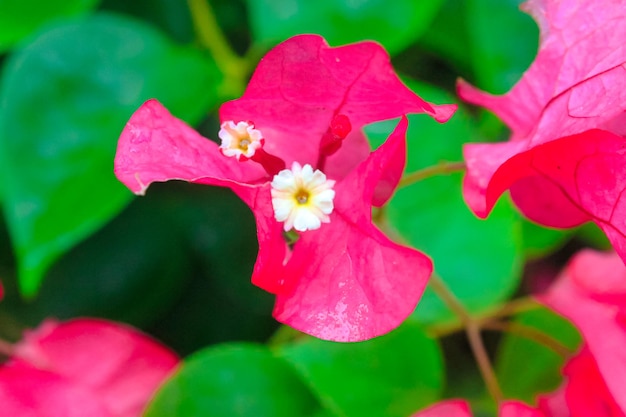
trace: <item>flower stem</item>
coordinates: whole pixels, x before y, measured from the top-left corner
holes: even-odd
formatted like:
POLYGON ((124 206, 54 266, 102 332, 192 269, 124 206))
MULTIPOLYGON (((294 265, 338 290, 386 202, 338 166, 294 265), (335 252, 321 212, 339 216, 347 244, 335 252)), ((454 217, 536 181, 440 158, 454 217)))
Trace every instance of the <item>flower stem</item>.
POLYGON ((436 175, 447 174, 466 170, 466 164, 463 162, 440 162, 439 164, 427 167, 423 169, 407 174, 400 180, 399 187, 404 187, 436 175))
POLYGON ((457 315, 459 319, 464 325, 470 346, 488 391, 493 399, 498 405, 503 399, 503 395, 491 363, 480 334, 480 323, 476 322, 462 304, 450 290, 441 278, 433 274, 429 282, 432 289, 453 312, 457 315))
POLYGON ((207 0, 187 0, 196 34, 201 45, 209 51, 215 60, 217 65, 225 76, 223 87, 223 94, 234 95, 238 95, 243 91, 245 84, 245 80, 249 71, 249 66, 248 61, 238 55, 234 52, 220 28, 212 8, 207 0))
MULTIPOLYGON (((535 310, 541 307, 540 303, 536 301, 533 297, 529 296, 508 301, 507 303, 494 309, 491 309, 473 316, 473 320, 478 323, 485 323, 497 319, 516 315, 523 312, 535 310)), ((441 337, 464 330, 466 324, 459 319, 459 321, 435 326, 429 329, 430 333, 438 337, 441 337)))
POLYGON ((551 336, 532 327, 517 323, 511 322, 494 321, 484 323, 480 326, 486 330, 494 330, 508 332, 534 341, 551 349, 564 358, 567 358, 571 356, 573 352, 566 346, 551 336))

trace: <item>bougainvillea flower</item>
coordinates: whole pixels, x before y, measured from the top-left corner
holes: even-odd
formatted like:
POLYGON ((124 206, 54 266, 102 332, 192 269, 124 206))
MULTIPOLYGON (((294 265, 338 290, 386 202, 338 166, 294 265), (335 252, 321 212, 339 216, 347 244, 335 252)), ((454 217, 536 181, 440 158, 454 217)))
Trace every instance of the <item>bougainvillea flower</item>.
POLYGON ((509 189, 516 204, 527 217, 541 224, 554 227, 572 227, 590 220, 596 221, 615 243, 616 235, 611 236, 608 229, 615 230, 622 236, 626 230, 619 216, 612 216, 612 207, 619 211, 624 166, 622 152, 619 147, 625 145, 626 123, 626 47, 626 4, 618 0, 581 1, 577 0, 529 0, 523 7, 534 16, 540 26, 541 42, 536 59, 518 83, 506 95, 494 96, 480 91, 463 82, 458 84, 458 93, 463 99, 491 110, 511 128, 512 136, 508 142, 491 144, 468 144, 463 149, 468 169, 464 182, 464 196, 471 209, 480 217, 486 217, 503 191, 509 189), (588 168, 598 163, 605 164, 597 174, 588 168), (609 175, 617 177, 615 184, 608 180, 609 175), (558 144, 541 146, 560 139, 558 144), (562 164, 568 164, 569 170, 562 170, 562 164), (605 133, 589 131, 601 128, 605 133))
MULTIPOLYGON (((462 400, 449 400, 438 403, 410 416, 413 417, 473 417, 468 404, 462 400)), ((548 417, 538 410, 516 401, 508 401, 501 404, 498 415, 501 417, 548 417)))
MULTIPOLYGON (((593 366, 597 367, 610 395, 600 392, 605 388, 600 384, 595 384, 597 391, 593 396, 600 399, 609 397, 613 398, 622 412, 626 411, 626 385, 623 380, 626 373, 626 304, 626 268, 617 254, 585 250, 576 255, 570 262, 558 280, 539 300, 558 313, 569 319, 580 331, 584 339, 588 358, 581 359, 579 363, 570 365, 574 370, 583 369, 590 380, 593 376, 593 366)), ((570 381, 575 384, 574 376, 570 381)))
POLYGON ((393 243, 372 224, 371 207, 384 204, 395 189, 405 166, 405 133, 408 123, 404 117, 384 145, 372 153, 362 132, 364 124, 412 113, 427 113, 439 121, 448 120, 455 106, 435 106, 425 102, 403 85, 393 71, 387 54, 378 44, 366 42, 331 49, 320 36, 301 35, 280 44, 262 59, 242 98, 224 104, 220 110, 222 146, 211 142, 174 117, 156 101, 148 101, 132 116, 120 138, 115 163, 116 176, 135 193, 142 194, 151 182, 178 179, 196 183, 229 187, 250 207, 256 220, 259 251, 252 275, 253 284, 277 295, 273 314, 279 321, 320 338, 339 341, 365 340, 390 331, 409 315, 417 303, 432 269, 431 261, 419 252, 393 243), (285 229, 299 235, 292 247, 285 242, 285 229))
POLYGON ((161 383, 176 369, 179 360, 173 352, 138 331, 122 325, 95 319, 76 319, 65 322, 46 321, 36 330, 26 333, 23 340, 14 346, 14 352, 9 361, 0 366, 0 415, 7 416, 76 417, 139 417, 148 401, 161 383))

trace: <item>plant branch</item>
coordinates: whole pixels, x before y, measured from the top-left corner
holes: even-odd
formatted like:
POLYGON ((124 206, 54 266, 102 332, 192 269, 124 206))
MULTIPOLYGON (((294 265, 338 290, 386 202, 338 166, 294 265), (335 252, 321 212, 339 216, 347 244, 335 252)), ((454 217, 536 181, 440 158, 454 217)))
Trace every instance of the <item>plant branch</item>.
POLYGON ((567 358, 571 356, 573 352, 566 346, 556 339, 545 333, 535 328, 518 323, 512 322, 493 321, 484 323, 480 326, 486 330, 492 330, 508 332, 534 341, 551 349, 564 358, 567 358))
POLYGON ((241 57, 234 52, 220 28, 212 8, 207 0, 187 0, 196 34, 201 45, 209 51, 215 60, 218 67, 225 76, 224 87, 226 94, 238 95, 243 91, 245 84, 245 80, 249 71, 249 65, 247 60, 241 57))
POLYGON ((480 323, 476 322, 462 304, 449 289, 441 278, 434 274, 429 282, 433 290, 442 300, 458 317, 465 327, 469 343, 486 386, 490 394, 498 405, 503 399, 503 395, 491 363, 480 334, 480 323))
POLYGON ((465 162, 440 162, 439 164, 427 167, 423 169, 407 174, 400 180, 399 187, 404 187, 415 183, 430 177, 443 174, 448 174, 466 170, 466 166, 465 162))

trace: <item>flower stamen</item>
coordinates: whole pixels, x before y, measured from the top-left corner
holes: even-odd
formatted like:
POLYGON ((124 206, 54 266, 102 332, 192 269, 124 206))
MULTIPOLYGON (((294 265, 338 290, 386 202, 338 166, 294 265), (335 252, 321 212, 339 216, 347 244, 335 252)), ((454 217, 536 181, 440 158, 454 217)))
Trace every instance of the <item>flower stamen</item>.
POLYGON ((272 205, 274 210, 274 215, 276 220, 284 223, 284 231, 294 229, 300 232, 321 228, 321 223, 329 223, 331 214, 334 208, 333 201, 336 192, 332 189, 335 184, 335 180, 328 180, 320 170, 314 170, 308 163, 303 166, 294 161, 291 169, 284 169, 274 176, 271 186, 272 205))
POLYGON ((260 131, 256 130, 253 123, 241 121, 235 124, 233 121, 226 121, 221 124, 221 128, 219 132, 219 136, 221 140, 220 150, 225 156, 234 157, 240 161, 252 158, 257 150, 261 149, 264 143, 264 139, 260 131))

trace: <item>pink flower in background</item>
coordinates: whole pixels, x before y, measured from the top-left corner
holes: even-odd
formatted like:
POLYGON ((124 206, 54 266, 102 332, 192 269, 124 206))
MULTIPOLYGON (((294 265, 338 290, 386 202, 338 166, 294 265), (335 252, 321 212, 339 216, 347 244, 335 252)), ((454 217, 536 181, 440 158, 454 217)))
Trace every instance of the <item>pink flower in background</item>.
POLYGON ((577 0, 529 0, 523 6, 538 22, 541 32, 541 43, 536 59, 520 81, 504 96, 493 96, 475 89, 464 82, 459 82, 458 93, 463 99, 491 110, 511 128, 512 134, 509 142, 492 144, 467 144, 463 150, 468 169, 464 184, 464 196, 471 209, 480 217, 486 217, 501 194, 509 188, 514 202, 528 218, 546 226, 557 227, 572 227, 592 219, 603 229, 618 251, 626 258, 626 214, 621 192, 626 188, 626 161, 624 157, 626 126, 626 3, 620 0, 581 1, 577 0))
POLYGON ((393 243, 372 224, 371 207, 384 205, 397 185, 405 165, 407 120, 403 118, 385 144, 372 153, 361 129, 365 124, 413 113, 426 113, 443 122, 452 115, 455 106, 435 106, 425 102, 403 85, 393 71, 387 53, 378 45, 369 41, 331 49, 320 36, 303 35, 292 38, 273 49, 261 60, 242 98, 223 105, 220 111, 222 125, 220 146, 204 138, 173 116, 156 101, 148 101, 132 116, 120 138, 115 163, 116 176, 135 193, 142 194, 151 182, 178 179, 196 183, 229 187, 249 205, 256 219, 259 250, 252 277, 253 284, 277 295, 274 315, 279 321, 320 338, 341 341, 363 340, 383 334, 398 326, 415 308, 432 270, 431 260, 419 252, 393 243), (285 242, 284 231, 298 232, 297 242, 291 247, 285 242))
POLYGON ((179 361, 175 353, 131 327, 94 319, 75 319, 66 322, 46 321, 38 329, 26 333, 22 341, 14 346, 14 352, 9 361, 0 366, 0 416, 73 417, 139 417, 147 403, 160 385, 177 367, 179 361))
MULTIPOLYGON (((623 379, 626 374, 626 326, 626 268, 618 255, 614 253, 605 253, 586 250, 576 255, 569 263, 557 281, 546 294, 539 296, 539 300, 571 321, 580 331, 586 343, 578 359, 572 361, 565 369, 565 374, 569 376, 569 389, 566 393, 566 400, 580 405, 575 407, 590 409, 620 410, 605 415, 623 416, 626 409, 626 386, 623 379), (587 398, 578 398, 582 390, 586 392, 587 398)), ((580 413, 579 415, 596 415, 580 413)))
MULTIPOLYGON (((471 411, 467 402, 460 400, 447 400, 431 406, 426 409, 412 415, 411 417, 472 417, 471 411)), ((535 409, 516 401, 508 401, 501 404, 498 416, 501 417, 547 417, 539 410, 535 409)))
POLYGON ((539 398, 539 406, 547 417, 584 417, 588 416, 601 417, 624 417, 625 415, 609 391, 594 359, 587 347, 583 347, 581 351, 567 362, 563 371, 565 378, 564 384, 554 393, 539 398))

